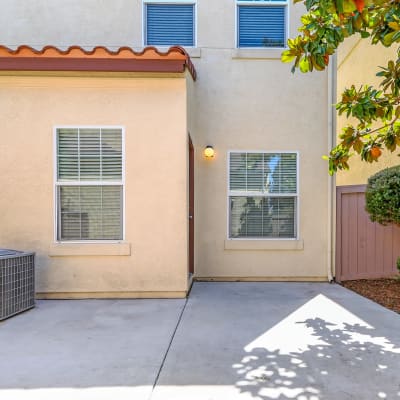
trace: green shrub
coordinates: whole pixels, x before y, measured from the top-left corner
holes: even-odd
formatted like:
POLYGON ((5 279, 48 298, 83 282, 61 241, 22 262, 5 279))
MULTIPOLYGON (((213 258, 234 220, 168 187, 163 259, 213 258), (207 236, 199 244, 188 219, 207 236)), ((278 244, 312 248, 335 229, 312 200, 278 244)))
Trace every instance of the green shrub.
POLYGON ((400 274, 400 257, 398 257, 397 260, 396 265, 399 272, 399 276, 400 274))
POLYGON ((391 223, 400 224, 400 166, 395 166, 381 171, 372 176, 368 179, 368 183, 366 191, 366 210, 370 215, 370 219, 384 225, 391 223))

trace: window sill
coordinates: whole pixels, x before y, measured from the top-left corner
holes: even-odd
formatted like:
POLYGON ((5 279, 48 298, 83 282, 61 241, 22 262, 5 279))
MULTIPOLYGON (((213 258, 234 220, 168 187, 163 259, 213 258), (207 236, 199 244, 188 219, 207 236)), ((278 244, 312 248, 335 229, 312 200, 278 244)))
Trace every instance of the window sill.
POLYGON ((130 243, 123 242, 119 243, 67 243, 55 243, 51 245, 50 244, 49 255, 51 257, 80 256, 131 256, 131 247, 130 243))
POLYGON ((275 250, 279 251, 302 250, 304 249, 304 242, 302 239, 296 240, 290 240, 286 239, 278 240, 248 240, 232 239, 230 240, 225 240, 224 245, 225 250, 275 250))
POLYGON ((281 53, 286 49, 280 48, 275 49, 271 48, 265 49, 267 48, 259 48, 255 49, 249 48, 238 48, 232 50, 232 58, 235 59, 272 59, 281 60, 281 53))

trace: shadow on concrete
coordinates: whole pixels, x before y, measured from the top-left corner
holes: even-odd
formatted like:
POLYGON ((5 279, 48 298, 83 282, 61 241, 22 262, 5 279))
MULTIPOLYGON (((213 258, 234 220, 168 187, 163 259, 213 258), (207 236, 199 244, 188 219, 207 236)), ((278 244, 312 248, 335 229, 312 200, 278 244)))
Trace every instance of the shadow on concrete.
POLYGON ((337 285, 304 283, 221 283, 219 284, 196 284, 151 400, 257 400, 277 399, 282 400, 345 400, 400 399, 400 378, 398 371, 400 364, 400 316, 337 285))
MULTIPOLYGON (((314 344, 308 344, 306 348, 285 353, 284 349, 253 348, 238 364, 234 364, 238 377, 236 385, 241 393, 247 393, 258 399, 277 399, 282 400, 297 399, 301 400, 338 399, 391 399, 400 398, 400 377, 393 379, 400 365, 400 347, 396 346, 383 337, 375 336, 375 329, 357 323, 353 325, 346 323, 339 327, 336 323, 332 323, 320 318, 314 318, 299 322, 308 333, 314 344)), ((294 343, 297 337, 293 337, 294 343)))
POLYGON ((194 287, 171 345, 171 339, 185 304, 185 300, 69 301, 44 301, 34 310, 0 324, 0 400, 113 400, 268 400, 339 400, 400 399, 400 316, 337 285, 304 283, 196 283, 194 287))

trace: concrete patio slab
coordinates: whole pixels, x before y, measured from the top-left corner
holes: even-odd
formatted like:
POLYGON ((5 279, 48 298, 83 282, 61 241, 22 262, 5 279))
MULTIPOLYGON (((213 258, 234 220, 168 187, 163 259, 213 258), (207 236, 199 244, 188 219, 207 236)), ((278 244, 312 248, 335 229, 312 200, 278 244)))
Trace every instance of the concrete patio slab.
POLYGON ((38 301, 37 308, 0 323, 0 400, 6 400, 90 400, 147 400, 150 394, 164 356, 186 300, 74 300, 72 301, 38 301))
POLYGON ((340 286, 321 283, 195 283, 186 308, 152 396, 150 400, 243 400, 258 399, 339 400, 400 399, 400 379, 398 371, 400 364, 400 316, 340 286))
POLYGON ((400 381, 398 370, 400 363, 400 316, 340 286, 321 283, 195 283, 188 301, 182 300, 117 300, 39 301, 37 308, 0 323, 0 400, 199 400, 289 400, 338 400, 400 399, 400 381))

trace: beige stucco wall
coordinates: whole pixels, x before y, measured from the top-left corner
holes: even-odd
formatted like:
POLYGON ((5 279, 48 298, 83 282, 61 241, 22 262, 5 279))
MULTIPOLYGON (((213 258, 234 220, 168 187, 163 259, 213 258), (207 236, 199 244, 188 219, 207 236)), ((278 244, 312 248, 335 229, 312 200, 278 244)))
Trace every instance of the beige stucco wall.
MULTIPOLYGON (((337 86, 338 101, 340 101, 343 90, 353 84, 357 87, 367 84, 378 87, 381 79, 375 75, 379 70, 378 66, 386 66, 389 59, 395 60, 397 58, 396 51, 396 45, 390 48, 386 48, 379 44, 372 46, 368 40, 360 40, 359 37, 352 37, 344 42, 343 46, 339 48, 338 55, 337 86)), ((392 153, 385 151, 378 161, 371 164, 361 161, 358 155, 353 156, 350 160, 350 170, 346 171, 340 171, 337 175, 337 185, 346 185, 365 184, 369 176, 384 168, 399 164, 400 160, 398 156, 398 151, 392 153)), ((344 115, 337 118, 337 131, 340 135, 341 129, 349 123, 344 115)))
MULTIPOLYGON (((327 153, 328 139, 327 73, 304 74, 290 74, 291 66, 280 63, 280 50, 235 50, 235 17, 234 2, 228 1, 198 2, 199 16, 199 42, 202 56, 194 61, 200 78, 195 86, 196 110, 194 117, 196 157, 196 253, 195 271, 198 277, 226 279, 327 279, 328 245, 327 219, 328 215, 328 177, 325 163, 320 156, 327 153), (258 241, 246 240, 227 241, 228 207, 228 173, 227 158, 229 150, 257 151, 298 151, 300 160, 299 183, 300 216, 299 227, 299 241, 265 240, 258 241), (202 151, 207 144, 213 145, 216 151, 215 160, 205 160, 202 151), (205 17, 207 12, 212 16, 214 23, 205 17), (201 3, 206 3, 208 8, 201 8, 201 3)), ((294 35, 303 8, 290 6, 290 34, 294 35)))
POLYGON ((299 74, 291 75, 288 66, 282 66, 278 60, 233 59, 228 51, 221 55, 209 50, 206 57, 217 58, 216 64, 209 66, 206 58, 199 60, 197 66, 200 77, 196 93, 197 97, 196 128, 195 142, 197 153, 196 188, 196 274, 201 277, 222 277, 304 278, 327 277, 327 199, 328 177, 325 162, 320 157, 327 152, 327 99, 326 76, 321 74, 304 76, 299 74), (289 243, 280 240, 252 241, 243 240, 227 243, 227 205, 228 177, 227 156, 229 150, 299 151, 299 194, 300 206, 299 243, 289 243), (207 144, 212 144, 217 152, 214 160, 205 160, 201 152, 207 144), (207 83, 200 85, 201 76, 210 76, 207 83))
POLYGON ((37 291, 62 296, 128 296, 183 296, 187 289, 187 178, 186 78, 173 78, 22 77, 0 76, 0 107, 3 117, 0 165, 2 193, 0 197, 1 222, 0 243, 2 247, 37 251, 37 291), (125 224, 126 236, 123 243, 95 244, 55 244, 54 229, 54 127, 64 125, 117 125, 125 128, 126 179, 125 192, 125 224))
POLYGON ((101 44, 111 48, 123 45, 132 45, 132 39, 140 34, 140 23, 141 15, 136 10, 142 0, 115 0, 111 2, 107 0, 50 0, 26 0, 22 1, 8 0, 2 0, 1 5, 0 21, 1 43, 11 46, 16 46, 23 44, 39 47, 50 44, 60 46, 69 46, 74 43, 90 47, 101 44))
MULTIPOLYGON (((280 50, 263 49, 257 50, 235 49, 235 2, 231 0, 197 0, 197 49, 188 49, 197 70, 198 78, 189 97, 188 126, 194 142, 196 159, 195 172, 195 276, 209 278, 278 279, 327 279, 329 238, 328 227, 328 178, 326 162, 320 157, 328 152, 328 76, 326 72, 309 74, 290 74, 290 66, 280 63, 280 50), (299 189, 299 241, 243 241, 227 242, 227 154, 228 150, 299 151, 299 189), (211 161, 203 159, 202 152, 207 144, 213 145, 216 151, 216 158, 211 161)), ((0 21, 0 34, 4 43, 13 47, 23 43, 40 47, 47 44, 62 46, 76 44, 86 47, 105 45, 112 48, 125 45, 140 48, 142 44, 142 0, 117 0, 110 6, 108 2, 71 0, 54 0, 51 4, 46 0, 37 0, 27 3, 4 0, 0 21), (12 29, 7 29, 10 20, 14 21, 12 29)), ((289 4, 289 35, 294 37, 303 8, 289 4)), ((157 268, 141 279, 156 279, 156 286, 160 279, 157 268)), ((94 279, 93 274, 88 272, 87 280, 94 279)), ((153 258, 163 256, 154 251, 153 258)), ((136 222, 132 219, 132 230, 136 222)), ((176 239, 175 233, 170 240, 176 239)))

